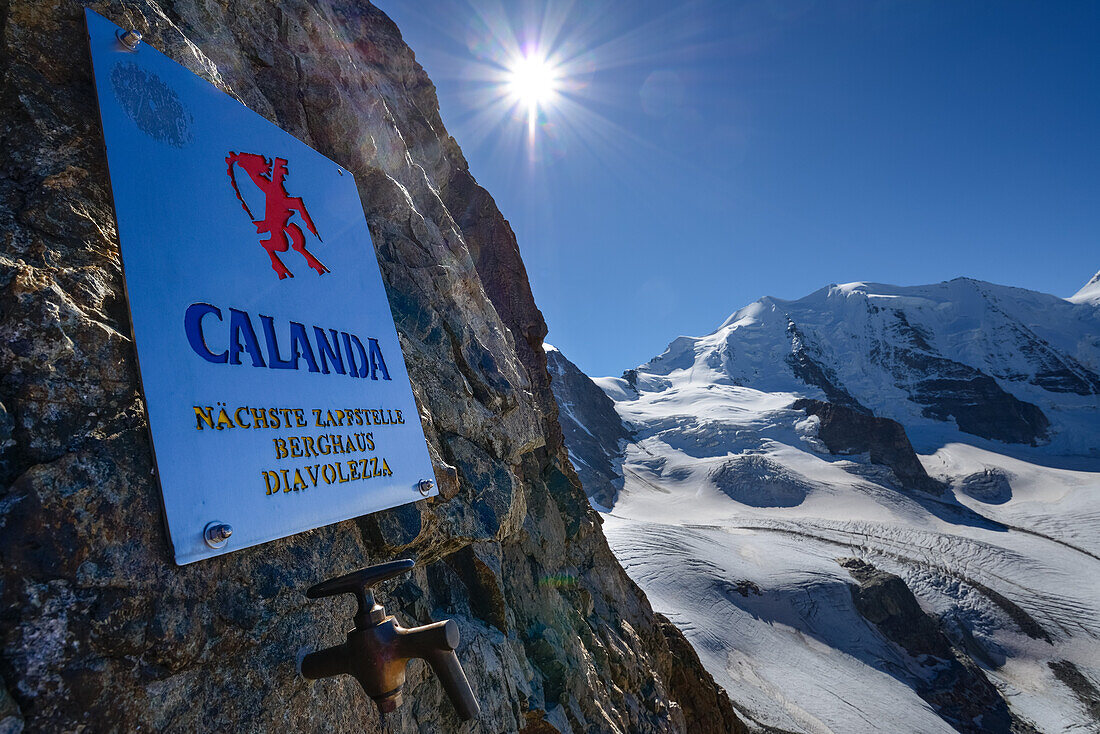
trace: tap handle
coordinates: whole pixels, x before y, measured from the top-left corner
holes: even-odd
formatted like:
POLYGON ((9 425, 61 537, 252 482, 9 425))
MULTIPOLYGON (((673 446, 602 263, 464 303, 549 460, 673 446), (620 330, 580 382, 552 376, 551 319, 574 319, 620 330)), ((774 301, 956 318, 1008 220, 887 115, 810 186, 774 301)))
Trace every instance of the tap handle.
POLYGON ((416 565, 412 559, 402 559, 390 562, 374 565, 334 578, 319 583, 309 588, 306 592, 307 598, 314 599, 346 593, 354 594, 359 604, 359 609, 356 616, 357 626, 361 618, 365 619, 374 602, 372 587, 379 583, 405 573, 416 565))

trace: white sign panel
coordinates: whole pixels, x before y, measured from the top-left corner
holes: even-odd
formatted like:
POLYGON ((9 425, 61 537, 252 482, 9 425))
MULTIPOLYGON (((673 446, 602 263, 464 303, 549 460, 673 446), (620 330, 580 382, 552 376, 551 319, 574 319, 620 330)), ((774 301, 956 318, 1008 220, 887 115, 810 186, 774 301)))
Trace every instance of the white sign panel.
POLYGON ((434 474, 357 188, 351 174, 144 43, 130 51, 114 24, 87 10, 87 23, 116 211, 132 323, 166 517, 176 562, 183 564, 423 498, 418 484, 434 474), (233 531, 223 546, 224 532, 207 533, 222 525, 233 531))

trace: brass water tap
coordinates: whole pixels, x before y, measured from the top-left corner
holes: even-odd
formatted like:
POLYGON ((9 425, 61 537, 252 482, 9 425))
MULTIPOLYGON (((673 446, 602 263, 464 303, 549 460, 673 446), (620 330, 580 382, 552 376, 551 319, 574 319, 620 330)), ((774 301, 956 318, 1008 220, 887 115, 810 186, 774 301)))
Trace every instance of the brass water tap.
POLYGON ((461 719, 475 719, 481 711, 454 650, 459 642, 459 628, 453 619, 418 627, 404 628, 376 602, 371 589, 376 584, 407 572, 415 566, 414 561, 406 559, 372 566, 316 584, 306 591, 306 597, 313 599, 345 593, 353 594, 359 603, 354 625, 343 644, 305 655, 300 661, 300 671, 306 679, 317 679, 345 674, 355 677, 383 714, 394 711, 401 703, 407 662, 414 657, 426 660, 438 677, 461 719))

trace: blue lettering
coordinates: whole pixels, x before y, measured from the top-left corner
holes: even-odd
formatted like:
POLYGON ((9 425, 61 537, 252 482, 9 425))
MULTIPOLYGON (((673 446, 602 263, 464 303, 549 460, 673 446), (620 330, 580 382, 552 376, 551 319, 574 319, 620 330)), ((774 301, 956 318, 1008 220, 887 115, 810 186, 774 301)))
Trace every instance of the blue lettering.
POLYGON ((259 314, 264 336, 263 349, 250 315, 239 309, 229 308, 228 349, 216 354, 208 347, 203 328, 203 317, 212 313, 220 322, 224 320, 220 309, 209 303, 192 303, 186 310, 184 320, 186 338, 193 351, 205 360, 217 364, 242 365, 242 354, 247 353, 254 367, 298 370, 300 360, 304 360, 310 373, 347 374, 354 378, 391 379, 377 338, 367 338, 367 348, 356 334, 312 326, 313 340, 310 339, 309 328, 300 322, 289 321, 289 354, 285 360, 280 350, 274 317, 259 314))
POLYGON ((381 371, 383 380, 391 380, 389 373, 383 358, 379 343, 376 338, 368 338, 368 342, 370 353, 371 380, 378 380, 377 372, 381 371))
POLYGON ((241 364, 240 355, 241 351, 247 351, 251 357, 253 367, 266 367, 255 332, 247 313, 230 307, 231 318, 230 322, 229 363, 234 364, 241 364), (239 341, 243 335, 245 342, 243 346, 239 341))
POLYGON ((220 322, 222 319, 221 310, 207 303, 193 303, 187 309, 185 315, 185 332, 189 343, 194 351, 205 360, 214 363, 226 363, 228 358, 228 350, 215 354, 210 351, 206 343, 202 330, 202 319, 206 314, 214 313, 220 322))
POLYGON ((304 358, 309 368, 309 372, 320 372, 314 353, 312 346, 307 336, 304 325, 300 323, 291 321, 290 326, 292 359, 296 362, 299 357, 304 358))
POLYGON ((366 373, 366 356, 361 343, 356 337, 345 332, 340 332, 347 360, 348 374, 352 377, 365 377, 366 373), (358 349, 362 357, 362 367, 357 365, 350 340, 354 338, 356 341, 358 349))
POLYGON ((321 360, 321 366, 323 374, 329 374, 328 359, 332 360, 335 371, 340 374, 347 374, 344 365, 343 355, 339 347, 338 334, 334 328, 329 330, 332 336, 332 342, 331 345, 325 333, 324 329, 314 326, 314 334, 316 339, 321 360))
POLYGON ((273 318, 269 316, 260 315, 260 319, 263 323, 264 330, 270 364, 270 368, 275 369, 297 369, 298 354, 292 352, 291 359, 283 360, 280 355, 277 341, 274 329, 273 318))

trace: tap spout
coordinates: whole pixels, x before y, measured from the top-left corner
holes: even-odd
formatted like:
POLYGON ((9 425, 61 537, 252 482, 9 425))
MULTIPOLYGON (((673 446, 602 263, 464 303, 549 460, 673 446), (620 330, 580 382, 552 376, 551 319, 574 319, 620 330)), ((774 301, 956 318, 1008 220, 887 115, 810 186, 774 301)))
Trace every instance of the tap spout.
POLYGON ((410 629, 397 627, 397 640, 402 657, 424 659, 434 671, 461 719, 470 720, 478 717, 480 709, 467 678, 455 653, 460 637, 458 626, 452 619, 410 629))
POLYGON ((476 719, 480 713, 480 709, 471 687, 455 652, 451 651, 434 651, 426 659, 441 682, 459 717, 463 720, 469 720, 476 719))

